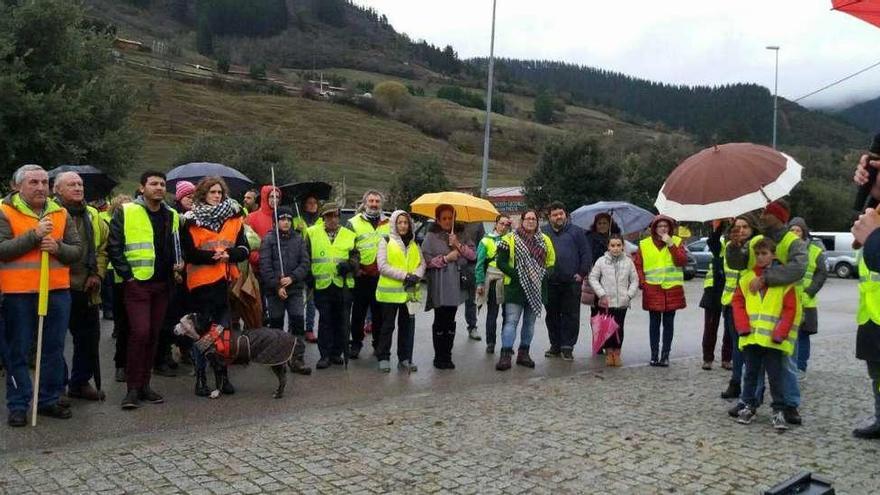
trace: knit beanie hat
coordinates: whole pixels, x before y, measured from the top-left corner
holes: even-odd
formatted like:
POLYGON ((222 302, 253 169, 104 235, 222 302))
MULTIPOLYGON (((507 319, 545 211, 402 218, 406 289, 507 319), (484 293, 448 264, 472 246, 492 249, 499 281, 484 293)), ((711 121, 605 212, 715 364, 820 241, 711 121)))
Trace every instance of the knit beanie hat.
POLYGON ((194 193, 195 192, 195 188, 194 184, 188 181, 181 181, 176 184, 175 197, 178 202, 183 198, 194 193))
POLYGON ((765 213, 773 216, 780 220, 783 223, 787 223, 791 216, 789 207, 786 203, 779 201, 775 201, 765 206, 765 213))

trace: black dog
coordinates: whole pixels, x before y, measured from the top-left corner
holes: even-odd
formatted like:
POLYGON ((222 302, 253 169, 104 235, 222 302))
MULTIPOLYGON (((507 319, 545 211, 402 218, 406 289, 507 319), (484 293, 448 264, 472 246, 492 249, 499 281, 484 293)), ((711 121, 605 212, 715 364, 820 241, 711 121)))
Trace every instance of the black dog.
POLYGON ((286 385, 286 376, 285 365, 290 365, 293 356, 295 337, 279 329, 265 328, 253 329, 241 332, 215 324, 199 313, 191 313, 183 316, 174 329, 175 334, 188 336, 196 341, 195 345, 205 356, 214 371, 216 388, 211 394, 212 399, 219 397, 226 373, 226 364, 248 364, 252 362, 270 366, 278 381, 278 386, 273 395, 274 399, 283 397, 286 385))

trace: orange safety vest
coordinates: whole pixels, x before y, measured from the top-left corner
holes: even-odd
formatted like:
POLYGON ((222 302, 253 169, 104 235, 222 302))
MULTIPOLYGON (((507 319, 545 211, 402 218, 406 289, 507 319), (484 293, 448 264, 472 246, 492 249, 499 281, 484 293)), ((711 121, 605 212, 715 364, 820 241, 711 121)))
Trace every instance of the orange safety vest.
MULTIPOLYGON (((218 233, 205 228, 199 227, 194 224, 188 228, 196 249, 208 251, 223 251, 234 246, 239 232, 243 227, 243 220, 241 216, 227 219, 218 233)), ((208 285, 223 279, 234 281, 239 278, 240 273, 236 264, 232 263, 217 263, 204 265, 187 264, 187 287, 191 290, 199 286, 208 285)))
MULTIPOLYGON (((38 245, 25 254, 17 258, 3 262, 0 266, 0 287, 4 293, 39 293, 41 253, 38 245)), ((19 237, 37 228, 40 220, 36 217, 22 212, 9 204, 3 203, 0 207, 8 220, 11 227, 13 238, 19 237)), ((69 289, 70 285, 69 268, 58 261, 55 256, 49 255, 49 290, 69 289)), ((53 229, 49 236, 59 242, 63 239, 67 217, 67 211, 60 208, 44 215, 50 218, 53 224, 53 229)))

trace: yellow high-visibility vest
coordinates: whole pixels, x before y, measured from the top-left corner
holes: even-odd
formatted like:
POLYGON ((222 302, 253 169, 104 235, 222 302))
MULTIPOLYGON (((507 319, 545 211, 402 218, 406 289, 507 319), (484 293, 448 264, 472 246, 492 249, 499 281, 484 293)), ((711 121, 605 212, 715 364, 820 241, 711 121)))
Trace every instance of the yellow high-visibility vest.
MULTIPOLYGON (((153 243, 153 228, 146 207, 139 203, 133 202, 123 204, 124 234, 125 241, 124 254, 132 271, 134 279, 141 281, 149 280, 154 275, 155 247, 153 243)), ((172 233, 177 233, 179 228, 179 216, 176 211, 163 204, 159 207, 167 208, 172 220, 172 233)))
POLYGON ((344 227, 340 227, 332 244, 323 225, 314 225, 308 229, 308 234, 311 252, 311 271, 315 281, 315 289, 322 290, 327 288, 332 284, 340 288, 344 285, 349 288, 354 288, 354 279, 353 274, 347 274, 345 280, 337 273, 337 264, 348 261, 351 252, 355 247, 355 233, 344 227))
MULTIPOLYGON (((420 251, 417 245, 414 241, 410 243, 405 252, 398 243, 393 240, 387 241, 386 256, 386 262, 391 266, 408 274, 413 274, 420 265, 422 259, 420 251)), ((408 294, 404 286, 404 281, 394 279, 384 275, 380 275, 376 291, 376 299, 378 302, 402 304, 407 302, 413 295, 416 292, 411 290, 412 294, 408 294)))
POLYGON ((361 215, 357 215, 349 221, 356 235, 356 247, 360 255, 360 260, 363 265, 369 265, 375 262, 378 251, 379 240, 383 237, 387 239, 390 233, 390 223, 388 222, 380 225, 374 229, 371 223, 361 215))
POLYGON ((817 296, 810 297, 805 291, 812 283, 818 264, 818 259, 823 251, 820 247, 810 242, 808 253, 808 263, 806 271, 801 283, 796 286, 798 293, 799 300, 804 308, 816 308, 818 304, 817 296))
MULTIPOLYGON (((648 237, 639 242, 646 284, 659 285, 664 289, 669 289, 678 286, 684 286, 684 276, 682 267, 675 266, 670 250, 665 246, 659 250, 654 243, 652 237, 648 237)), ((681 237, 673 236, 672 238, 674 246, 680 246, 682 241, 681 237)))
POLYGON ((794 290, 794 285, 770 287, 766 288, 763 296, 759 293, 752 293, 749 289, 750 282, 756 278, 754 271, 750 270, 740 275, 739 286, 744 295, 751 332, 747 335, 738 337, 738 346, 741 351, 748 345, 759 345, 763 347, 781 350, 786 355, 792 355, 798 338, 798 329, 801 319, 801 306, 797 304, 796 316, 789 334, 782 343, 773 342, 772 335, 781 319, 785 294, 790 290, 794 290))

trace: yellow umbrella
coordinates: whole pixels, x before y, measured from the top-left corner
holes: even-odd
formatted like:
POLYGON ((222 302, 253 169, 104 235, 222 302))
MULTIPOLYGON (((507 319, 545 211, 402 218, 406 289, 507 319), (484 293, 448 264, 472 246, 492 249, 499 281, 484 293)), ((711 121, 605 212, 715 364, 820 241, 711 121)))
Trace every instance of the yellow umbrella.
POLYGON ((425 193, 410 204, 412 213, 434 218, 436 207, 445 204, 451 205, 455 210, 455 220, 461 222, 482 222, 495 221, 499 213, 492 203, 484 199, 479 198, 472 195, 458 192, 425 193))

